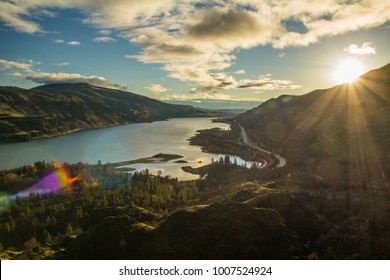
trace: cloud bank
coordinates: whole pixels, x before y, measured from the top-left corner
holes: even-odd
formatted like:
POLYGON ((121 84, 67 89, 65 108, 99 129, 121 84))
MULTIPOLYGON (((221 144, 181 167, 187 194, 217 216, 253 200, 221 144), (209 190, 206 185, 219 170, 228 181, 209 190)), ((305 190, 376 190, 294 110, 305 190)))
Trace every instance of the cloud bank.
POLYGON ((79 74, 73 73, 45 73, 35 73, 27 74, 15 73, 12 75, 19 77, 23 77, 28 80, 32 81, 39 84, 44 84, 67 83, 87 83, 92 85, 121 90, 126 90, 127 86, 119 83, 115 83, 107 81, 104 77, 94 76, 84 76, 79 74))
MULTIPOLYGON (((142 48, 140 53, 127 53, 126 58, 135 59, 143 63, 157 63, 162 65, 161 69, 167 71, 169 77, 197 84, 197 88, 213 88, 210 92, 228 89, 255 89, 267 90, 292 89, 300 87, 289 80, 273 80, 268 76, 261 76, 258 80, 237 79, 228 73, 226 69, 233 65, 236 58, 234 52, 241 49, 247 49, 257 46, 270 45, 277 49, 293 46, 307 46, 327 37, 335 36, 349 32, 381 26, 390 20, 390 2, 381 0, 364 0, 348 1, 332 0, 322 1, 302 0, 286 1, 220 0, 206 1, 184 0, 135 0, 131 1, 121 0, 104 1, 88 0, 28 0, 22 1, 11 0, 0 2, 0 20, 7 26, 19 32, 34 34, 46 32, 39 23, 40 18, 56 16, 52 11, 69 8, 81 10, 84 17, 83 22, 98 29, 97 34, 102 35, 94 39, 98 42, 112 42, 111 32, 142 48)), ((346 51, 352 54, 374 54, 375 48, 367 42, 360 47, 356 45, 349 46, 346 51)), ((78 45, 76 41, 67 44, 78 45)), ((280 52, 279 56, 283 57, 284 52, 280 52)))
MULTIPOLYGON (((0 59, 0 69, 4 70, 9 69, 15 68, 17 69, 21 69, 26 71, 30 71, 32 66, 34 66, 30 63, 21 63, 13 61, 4 60, 0 59)), ((32 60, 31 62, 33 62, 32 60)))
POLYGON ((244 79, 240 80, 238 84, 237 83, 237 88, 249 88, 257 90, 281 90, 294 89, 301 88, 301 86, 300 85, 296 85, 292 82, 294 81, 286 80, 275 80, 271 79, 271 74, 266 74, 268 75, 264 75, 260 76, 257 80, 244 79))

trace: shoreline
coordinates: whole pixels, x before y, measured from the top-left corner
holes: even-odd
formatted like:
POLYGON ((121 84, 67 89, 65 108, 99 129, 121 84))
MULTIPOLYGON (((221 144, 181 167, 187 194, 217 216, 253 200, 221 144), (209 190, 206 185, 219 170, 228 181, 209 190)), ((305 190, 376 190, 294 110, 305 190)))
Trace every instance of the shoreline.
MULTIPOLYGON (((136 126, 130 126, 107 129, 108 130, 97 130, 94 132, 86 132, 83 134, 74 134, 74 136, 44 140, 40 140, 29 143, 19 143, 18 145, 8 144, 0 145, 1 149, 0 153, 4 154, 1 169, 12 169, 31 164, 38 161, 44 161, 48 162, 55 160, 72 164, 79 162, 83 162, 87 164, 96 164, 100 159, 102 164, 121 162, 120 164, 115 164, 116 167, 133 164, 137 166, 142 165, 148 165, 158 160, 150 156, 162 152, 182 155, 173 157, 169 163, 169 167, 177 164, 179 170, 181 166, 188 164, 187 153, 182 153, 167 143, 162 143, 158 149, 154 148, 150 150, 147 148, 150 144, 161 140, 148 139, 149 135, 141 138, 135 137, 135 133, 129 134, 130 138, 136 138, 141 147, 145 147, 145 152, 141 153, 137 153, 131 151, 125 155, 121 154, 114 156, 110 156, 111 151, 107 152, 97 150, 93 150, 95 156, 88 156, 92 151, 88 150, 92 142, 98 135, 116 135, 116 131, 138 131, 138 127, 152 127, 152 131, 158 131, 161 129, 169 129, 171 123, 177 123, 181 126, 186 126, 190 125, 188 132, 185 137, 178 135, 182 144, 187 148, 188 142, 187 138, 195 134, 196 129, 191 128, 193 123, 197 127, 202 128, 216 125, 211 123, 212 118, 195 118, 175 118, 153 123, 141 123, 136 126), (69 155, 66 151, 68 148, 67 143, 72 143, 73 147, 69 155), (105 154, 106 152, 109 156, 99 156, 100 153, 105 154), (87 141, 78 142, 79 137, 87 141), (30 153, 20 152, 21 149, 30 153), (165 149, 167 144, 170 148, 165 149), (11 152, 15 149, 15 153, 11 152)), ((171 139, 171 136, 167 134, 164 139, 171 139)), ((158 165, 165 165, 157 162, 150 167, 158 165)), ((76 133, 84 130, 73 130, 72 133, 76 133)), ((160 161, 167 161, 171 158, 164 158, 160 161)), ((114 148, 114 152, 121 149, 114 148)), ((196 153, 200 153, 200 149, 196 150, 196 153)), ((176 172, 184 174, 181 170, 176 172)), ((176 167, 170 167, 172 170, 176 167)), ((146 132, 150 131, 147 128, 146 132)))
MULTIPOLYGON (((168 121, 172 119, 181 119, 200 118, 215 119, 221 117, 216 117, 198 116, 200 117, 194 116, 190 116, 188 117, 183 117, 160 119, 150 121, 138 122, 129 122, 117 124, 114 124, 103 126, 94 127, 82 128, 73 129, 66 132, 50 135, 45 134, 41 136, 36 137, 32 137, 31 136, 30 141, 5 141, 1 140, 0 145, 6 144, 10 144, 25 143, 47 139, 64 136, 75 133, 99 129, 109 128, 127 125, 134 124, 144 124, 156 122, 161 121, 168 121)), ((31 133, 27 132, 25 133, 29 134, 31 133)))
MULTIPOLYGON (((45 134, 41 136, 35 137, 31 137, 31 141, 0 141, 0 145, 5 144, 22 143, 26 143, 40 140, 47 139, 64 136, 75 133, 80 132, 92 130, 114 127, 125 125, 134 124, 139 123, 137 122, 129 122, 127 123, 115 124, 103 126, 93 127, 83 128, 79 128, 60 133, 49 135, 45 134)), ((138 122, 141 123, 152 123, 150 122, 138 122)), ((164 121, 166 120, 162 120, 160 121, 164 121)), ((26 133, 30 134, 27 132, 26 132, 26 133)))

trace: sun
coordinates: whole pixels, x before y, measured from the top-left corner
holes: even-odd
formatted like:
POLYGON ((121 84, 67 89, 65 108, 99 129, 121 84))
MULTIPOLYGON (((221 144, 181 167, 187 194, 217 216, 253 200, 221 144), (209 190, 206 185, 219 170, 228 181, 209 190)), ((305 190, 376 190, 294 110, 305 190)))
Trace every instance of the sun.
POLYGON ((364 73, 364 68, 361 62, 355 59, 351 58, 347 59, 345 59, 339 62, 339 63, 333 74, 335 81, 339 82, 340 83, 351 83, 355 81, 360 75, 364 73))

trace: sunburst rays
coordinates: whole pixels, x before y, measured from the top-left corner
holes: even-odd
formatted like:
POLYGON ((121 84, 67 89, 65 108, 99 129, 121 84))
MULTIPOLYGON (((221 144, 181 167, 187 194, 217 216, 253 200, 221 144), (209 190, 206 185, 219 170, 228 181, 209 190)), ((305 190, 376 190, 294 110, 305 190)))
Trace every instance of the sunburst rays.
POLYGON ((295 107, 293 120, 285 134, 283 142, 289 145, 287 157, 290 163, 294 162, 294 157, 297 157, 300 163, 305 162, 306 170, 327 178, 336 185, 358 186, 362 187, 367 186, 389 187, 386 177, 386 152, 383 146, 383 136, 380 140, 377 135, 383 135, 386 124, 390 124, 390 120, 381 118, 386 114, 382 112, 385 102, 389 103, 388 98, 376 81, 360 78, 352 83, 346 83, 326 91, 312 92, 310 98, 305 97, 306 107, 298 108, 298 104, 303 104, 296 98, 294 102, 295 107))

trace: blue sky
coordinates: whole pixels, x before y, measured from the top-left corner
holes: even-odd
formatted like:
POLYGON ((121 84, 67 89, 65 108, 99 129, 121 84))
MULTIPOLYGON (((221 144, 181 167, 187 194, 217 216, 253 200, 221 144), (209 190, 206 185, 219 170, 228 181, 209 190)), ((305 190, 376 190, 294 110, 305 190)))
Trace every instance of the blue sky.
MULTIPOLYGON (((96 85, 126 90, 161 100, 195 101, 260 102, 282 94, 302 94, 318 88, 327 88, 343 81, 342 77, 334 77, 342 61, 353 61, 358 63, 360 73, 389 64, 390 23, 390 1, 306 1, 264 1, 238 0, 194 1, 149 0, 137 1, 114 0, 110 1, 74 0, 10 0, 0 2, 0 85, 9 85, 29 88, 43 84, 59 82, 87 82, 96 85)), ((347 67, 340 72, 355 71, 347 67)))

